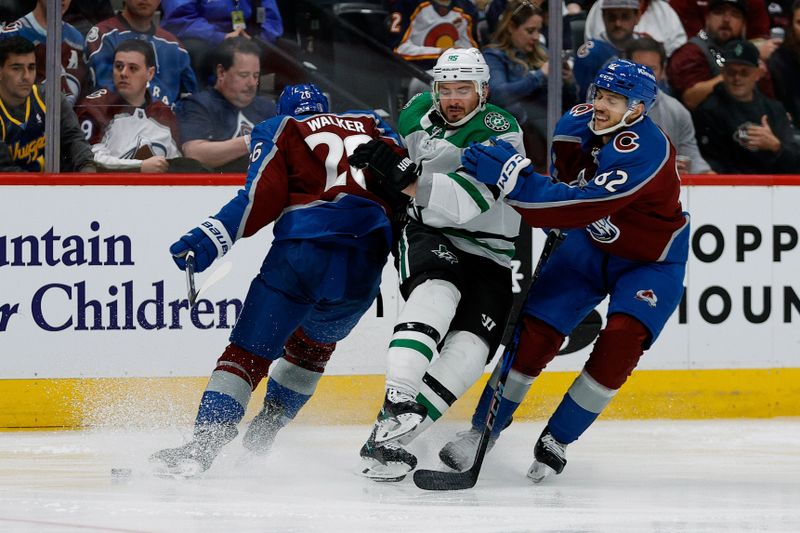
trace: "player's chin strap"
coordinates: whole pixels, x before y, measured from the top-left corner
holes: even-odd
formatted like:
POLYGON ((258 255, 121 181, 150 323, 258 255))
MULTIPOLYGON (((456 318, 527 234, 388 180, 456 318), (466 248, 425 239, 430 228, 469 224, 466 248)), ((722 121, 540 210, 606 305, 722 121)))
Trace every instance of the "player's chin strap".
POLYGON ((618 123, 612 126, 597 131, 594 127, 594 110, 593 113, 592 118, 589 122, 589 129, 596 135, 604 135, 612 133, 622 128, 631 126, 644 119, 644 113, 643 113, 631 123, 626 123, 627 119, 635 110, 636 105, 640 103, 639 101, 634 101, 629 107, 618 123))

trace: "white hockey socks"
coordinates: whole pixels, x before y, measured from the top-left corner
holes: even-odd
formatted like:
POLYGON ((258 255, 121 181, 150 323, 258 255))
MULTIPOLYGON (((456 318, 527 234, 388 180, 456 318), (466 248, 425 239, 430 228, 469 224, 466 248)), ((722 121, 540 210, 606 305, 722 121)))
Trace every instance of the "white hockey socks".
POLYGON ((489 352, 489 347, 486 341, 473 333, 465 331, 456 331, 448 334, 439 357, 424 376, 418 399, 428 408, 428 418, 434 421, 441 417, 443 413, 475 383, 482 374, 485 367, 489 352))
POLYGON ((412 291, 400 314, 388 349, 387 360, 386 388, 395 388, 413 395, 417 394, 423 376, 437 350, 437 345, 448 328, 455 314, 461 295, 455 285, 447 281, 434 279, 424 282, 412 291))

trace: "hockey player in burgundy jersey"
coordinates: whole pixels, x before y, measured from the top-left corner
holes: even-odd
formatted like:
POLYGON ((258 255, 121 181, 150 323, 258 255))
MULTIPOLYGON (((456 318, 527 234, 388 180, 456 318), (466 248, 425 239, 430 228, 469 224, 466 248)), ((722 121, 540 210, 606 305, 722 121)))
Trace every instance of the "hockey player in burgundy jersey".
POLYGON ((261 123, 252 131, 250 164, 244 188, 220 210, 169 248, 177 265, 184 270, 188 251, 194 252, 196 271, 202 271, 231 248, 238 239, 251 236, 274 221, 273 242, 259 273, 253 281, 227 346, 217 363, 201 401, 192 441, 178 448, 162 450, 151 457, 157 469, 167 474, 188 476, 208 469, 221 448, 234 438, 253 390, 266 375, 272 361, 279 360, 272 369, 263 408, 252 422, 244 438, 244 446, 256 453, 268 452, 277 431, 291 420, 312 394, 336 344, 347 335, 377 296, 382 272, 391 244, 390 207, 380 194, 380 185, 371 174, 351 167, 346 159, 358 145, 377 138, 396 145, 372 113, 329 114, 327 100, 314 85, 287 86, 279 99, 278 116, 261 123))
MULTIPOLYGON (((689 217, 679 202, 680 184, 675 161, 675 149, 666 136, 646 115, 657 95, 656 79, 648 67, 618 59, 602 69, 595 79, 590 104, 577 105, 559 121, 553 136, 551 178, 531 171, 530 162, 501 139, 496 146, 474 146, 461 158, 465 168, 515 207, 531 226, 565 228, 567 237, 545 265, 524 306, 519 348, 506 382, 493 429, 493 440, 505 428, 535 379, 558 352, 565 337, 605 296, 610 296, 606 327, 601 331, 587 362, 555 411, 534 448, 535 461, 527 474, 535 483, 565 468, 565 447, 583 434, 620 389, 646 349, 651 346, 681 299, 688 251, 689 217)), ((469 430, 440 450, 440 458, 455 470, 470 466, 494 391, 487 387, 483 392, 469 430)))

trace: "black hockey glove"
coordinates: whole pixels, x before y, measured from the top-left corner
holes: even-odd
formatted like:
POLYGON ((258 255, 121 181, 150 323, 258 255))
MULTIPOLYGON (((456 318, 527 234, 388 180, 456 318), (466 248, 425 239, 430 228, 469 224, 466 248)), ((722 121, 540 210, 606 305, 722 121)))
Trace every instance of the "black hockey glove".
POLYGON ((381 180, 382 184, 399 192, 406 188, 417 179, 417 167, 409 158, 399 155, 387 144, 379 140, 372 140, 367 143, 358 146, 348 160, 353 167, 360 168, 367 168, 381 180))

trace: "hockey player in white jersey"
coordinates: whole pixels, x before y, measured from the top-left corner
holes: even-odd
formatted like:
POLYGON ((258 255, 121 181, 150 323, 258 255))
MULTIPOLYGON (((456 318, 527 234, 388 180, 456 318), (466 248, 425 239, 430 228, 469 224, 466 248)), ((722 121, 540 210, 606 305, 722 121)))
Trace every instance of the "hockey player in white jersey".
POLYGON ((403 446, 437 419, 478 379, 500 342, 512 301, 510 265, 521 217, 493 195, 490 189, 463 172, 458 172, 462 151, 472 143, 489 143, 492 137, 504 139, 523 151, 522 135, 515 118, 504 110, 487 103, 489 69, 477 48, 445 50, 434 68, 433 92, 417 94, 405 107, 399 116, 398 131, 407 147, 410 160, 402 158, 380 140, 360 146, 349 160, 355 166, 366 166, 399 189, 415 195, 408 211, 409 219, 400 236, 397 253, 401 292, 406 301, 397 320, 388 350, 385 401, 367 442, 361 450, 363 476, 380 481, 399 481, 416 466, 416 458, 403 446))

